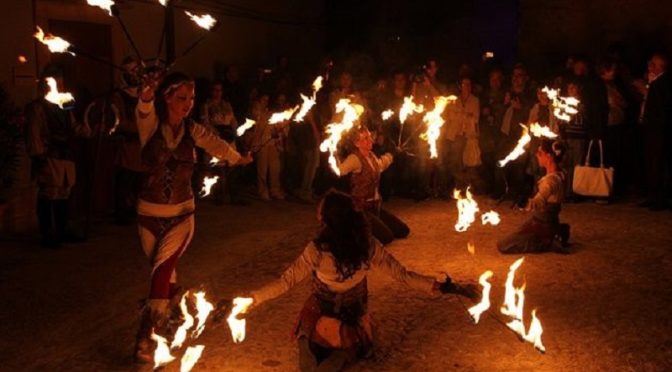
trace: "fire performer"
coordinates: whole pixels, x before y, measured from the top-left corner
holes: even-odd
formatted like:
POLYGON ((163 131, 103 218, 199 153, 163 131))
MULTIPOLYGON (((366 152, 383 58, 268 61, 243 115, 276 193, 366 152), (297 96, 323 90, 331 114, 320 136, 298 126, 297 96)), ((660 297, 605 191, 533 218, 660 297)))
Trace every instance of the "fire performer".
POLYGON ((373 235, 384 245, 391 243, 394 239, 406 238, 410 232, 409 227, 400 219, 382 208, 382 202, 379 190, 381 174, 393 163, 394 157, 389 151, 379 158, 372 151, 374 142, 371 134, 365 126, 361 126, 354 135, 354 145, 356 149, 344 161, 339 163, 340 176, 351 174, 350 183, 350 191, 356 207, 364 212, 371 226, 373 235))
POLYGON ((158 332, 167 325, 170 301, 179 299, 175 271, 177 261, 186 249, 193 235, 195 202, 191 182, 195 159, 195 147, 200 147, 212 155, 230 164, 243 165, 252 161, 250 154, 242 156, 231 146, 202 125, 187 119, 194 103, 194 80, 181 73, 173 73, 164 78, 157 90, 155 79, 149 78, 142 90, 136 111, 138 130, 142 149, 141 154, 144 170, 138 205, 138 226, 141 244, 153 267, 152 271, 149 298, 143 311, 140 327, 136 340, 135 359, 140 362, 151 362, 155 345, 151 338, 152 329, 158 332))
POLYGON ((536 152, 536 158, 540 167, 544 169, 546 174, 537 182, 537 192, 534 197, 529 200, 525 210, 533 212, 533 216, 511 235, 497 242, 499 251, 505 254, 514 254, 553 251, 564 253, 569 253, 568 244, 570 229, 569 224, 559 222, 559 215, 564 195, 565 175, 559 165, 565 153, 565 146, 560 142, 543 138, 536 152))
POLYGON ((366 217, 356 206, 356 199, 340 192, 330 191, 318 205, 318 220, 323 226, 316 239, 308 244, 303 252, 277 280, 252 293, 253 307, 281 295, 310 275, 313 283, 311 294, 300 313, 293 335, 298 339, 300 369, 304 371, 323 370, 340 370, 346 363, 372 355, 372 328, 367 308, 368 300, 367 277, 369 270, 378 270, 415 289, 432 294, 455 293, 472 299, 476 297, 475 285, 454 282, 447 278, 445 282, 438 282, 435 278, 409 271, 371 237, 366 217))

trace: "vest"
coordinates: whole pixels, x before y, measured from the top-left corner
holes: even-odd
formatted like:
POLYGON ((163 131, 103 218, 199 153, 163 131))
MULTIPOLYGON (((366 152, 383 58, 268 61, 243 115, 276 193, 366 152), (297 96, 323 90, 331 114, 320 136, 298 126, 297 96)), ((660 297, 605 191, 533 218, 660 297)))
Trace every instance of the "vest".
POLYGON ((141 157, 144 170, 142 180, 142 187, 139 197, 148 202, 160 204, 178 204, 193 198, 193 192, 191 183, 195 162, 195 143, 191 135, 192 121, 186 121, 184 129, 184 134, 180 142, 173 151, 168 148, 159 127, 142 150, 141 157))
MULTIPOLYGON (((374 159, 370 162, 359 152, 354 152, 361 164, 361 171, 358 173, 352 173, 350 181, 351 181, 351 194, 356 207, 360 209, 365 209, 367 201, 371 201, 375 198, 380 179, 381 172, 377 161, 374 159)), ((370 158, 374 156, 371 152, 368 156, 370 158)))

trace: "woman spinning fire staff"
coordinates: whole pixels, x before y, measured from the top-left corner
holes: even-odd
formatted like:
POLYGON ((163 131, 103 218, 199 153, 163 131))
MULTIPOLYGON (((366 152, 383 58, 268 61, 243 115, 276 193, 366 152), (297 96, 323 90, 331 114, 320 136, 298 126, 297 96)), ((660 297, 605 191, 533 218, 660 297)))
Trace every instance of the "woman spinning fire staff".
POLYGON ((341 177, 350 174, 351 194, 356 208, 363 211, 369 221, 373 235, 385 246, 395 239, 406 238, 410 232, 409 227, 400 219, 381 207, 382 202, 379 189, 381 175, 393 162, 393 155, 389 152, 378 158, 372 151, 374 141, 370 132, 365 126, 361 126, 354 134, 355 151, 348 156, 343 162, 339 162, 338 166, 341 177))
POLYGON ((177 294, 175 267, 179 258, 186 249, 193 235, 195 202, 191 183, 195 160, 195 147, 200 147, 212 155, 230 164, 243 165, 251 162, 250 154, 242 156, 229 145, 203 126, 190 120, 188 116, 194 104, 194 81, 183 73, 172 73, 166 77, 156 89, 157 82, 151 80, 144 85, 136 111, 138 130, 142 149, 141 156, 144 170, 138 204, 138 227, 142 247, 153 265, 149 298, 143 311, 140 328, 136 340, 135 359, 140 362, 152 362, 155 345, 151 338, 152 329, 158 333, 168 324, 170 300, 177 294))
POLYGON ((316 239, 308 244, 303 252, 277 280, 252 293, 253 307, 281 295, 310 275, 313 284, 312 293, 300 314, 295 331, 299 346, 299 362, 301 371, 329 371, 342 369, 346 363, 370 355, 372 350, 372 330, 367 308, 368 299, 367 278, 369 270, 376 269, 411 287, 431 294, 456 293, 473 299, 476 293, 474 284, 457 284, 448 278, 444 283, 437 282, 434 278, 409 271, 390 254, 371 236, 366 217, 356 208, 354 199, 345 194, 333 191, 326 194, 318 208, 318 220, 323 226, 316 239))
POLYGON ((565 148, 561 142, 543 139, 537 149, 536 156, 539 166, 545 170, 546 174, 538 182, 536 195, 529 200, 525 211, 533 211, 533 216, 515 232, 497 243, 499 251, 506 254, 514 254, 553 251, 569 254, 568 243, 570 228, 569 224, 559 222, 559 214, 564 196, 565 182, 565 176, 559 165, 565 152, 565 148))

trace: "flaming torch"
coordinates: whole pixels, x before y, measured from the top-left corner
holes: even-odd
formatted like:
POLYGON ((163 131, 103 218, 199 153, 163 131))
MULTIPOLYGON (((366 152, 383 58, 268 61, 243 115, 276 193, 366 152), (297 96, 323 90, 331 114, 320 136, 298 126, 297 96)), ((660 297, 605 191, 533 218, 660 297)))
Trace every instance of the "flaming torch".
POLYGON ((493 272, 487 269, 479 278, 479 283, 483 288, 482 293, 482 297, 480 303, 468 309, 469 314, 471 315, 474 322, 476 324, 479 322, 481 314, 490 308, 490 302, 489 295, 490 297, 491 284, 487 281, 493 276, 493 272))
POLYGON ((275 113, 272 114, 268 121, 268 124, 271 125, 277 124, 282 122, 290 120, 295 112, 298 110, 299 106, 298 105, 294 107, 281 112, 275 113))
POLYGON ((413 101, 413 96, 407 96, 409 97, 404 97, 404 101, 400 109, 399 114, 399 120, 402 125, 407 120, 408 116, 415 112, 416 113, 420 113, 424 112, 424 108, 422 104, 416 105, 413 101))
POLYGON ((320 151, 323 152, 329 151, 330 155, 328 160, 331 167, 335 174, 340 176, 340 172, 335 155, 340 141, 344 133, 353 128, 355 122, 360 116, 364 110, 363 106, 356 104, 352 104, 349 99, 340 99, 336 105, 336 113, 344 113, 341 122, 327 124, 326 132, 330 136, 320 144, 320 151))
POLYGON ((252 298, 237 297, 233 299, 233 304, 234 306, 231 313, 227 319, 227 322, 229 325, 234 343, 239 343, 245 340, 246 334, 246 320, 237 318, 239 314, 244 314, 253 302, 252 298))
POLYGON ((547 88, 549 87, 545 87, 541 90, 546 93, 551 102, 554 109, 554 116, 559 119, 567 122, 571 120, 571 116, 577 114, 578 112, 577 108, 580 101, 573 97, 563 97, 559 95, 558 90, 547 88))
POLYGON ((476 217, 475 216, 479 210, 477 202, 473 199, 470 191, 470 187, 467 187, 464 198, 462 197, 461 192, 457 189, 454 190, 453 197, 457 200, 458 216, 458 220, 455 225, 455 230, 459 232, 463 232, 467 230, 471 224, 475 221, 476 217))
POLYGON ((75 55, 74 53, 68 50, 72 44, 65 40, 60 37, 49 34, 45 34, 43 30, 37 25, 37 30, 34 37, 43 44, 47 46, 49 50, 53 53, 69 53, 75 55))
POLYGON ((237 128, 236 132, 238 137, 242 136, 245 132, 253 127, 256 123, 256 121, 246 118, 246 120, 244 124, 237 128))
POLYGON ((427 141, 430 146, 430 158, 437 158, 438 156, 436 142, 440 134, 440 130, 445 121, 441 116, 449 102, 454 102, 458 98, 452 95, 447 97, 443 96, 436 97, 434 101, 435 105, 433 110, 426 113, 423 118, 423 122, 427 124, 427 131, 421 134, 421 138, 427 141))
POLYGON ((531 142, 532 136, 539 137, 545 137, 550 139, 554 139, 558 137, 558 135, 551 131, 549 127, 542 126, 537 123, 533 123, 528 127, 521 124, 523 131, 521 136, 515 148, 502 160, 498 162, 499 167, 504 167, 507 163, 516 159, 525 153, 526 146, 531 142))
POLYGON ((218 21, 209 14, 200 15, 195 15, 189 12, 190 11, 185 11, 186 15, 190 17, 192 21, 193 21, 200 27, 209 31, 217 22, 218 21))
POLYGON ((323 78, 322 76, 318 76, 314 81, 312 85, 313 89, 313 93, 311 97, 308 97, 302 94, 300 94, 301 99, 302 97, 303 102, 299 111, 293 120, 296 122, 302 122, 305 116, 309 111, 316 103, 316 96, 318 91, 322 88, 322 84, 323 78))
POLYGON ((55 79, 51 77, 47 77, 46 79, 47 85, 48 83, 49 90, 45 96, 46 100, 57 105, 62 109, 64 104, 70 102, 74 101, 74 98, 71 93, 65 92, 59 92, 58 89, 57 84, 55 79))
POLYGON ((112 0, 86 0, 89 5, 98 7, 108 12, 110 16, 113 16, 111 7, 116 3, 112 0))
POLYGON ((205 176, 203 184, 203 187, 201 191, 201 197, 204 197, 209 195, 211 191, 212 186, 218 181, 219 177, 220 176, 209 177, 205 176))

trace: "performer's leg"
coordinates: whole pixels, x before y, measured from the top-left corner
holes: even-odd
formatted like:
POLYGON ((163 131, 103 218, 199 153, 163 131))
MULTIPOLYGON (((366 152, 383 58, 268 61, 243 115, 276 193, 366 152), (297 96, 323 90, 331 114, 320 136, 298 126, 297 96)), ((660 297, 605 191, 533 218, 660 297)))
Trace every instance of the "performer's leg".
POLYGON ((367 212, 366 214, 370 224, 372 233, 375 238, 383 245, 386 245, 390 243, 394 240, 395 236, 392 230, 377 216, 371 212, 367 212))
POLYGON ((410 228, 400 219, 391 213, 381 208, 378 216, 380 220, 384 223, 393 234, 394 238, 398 239, 402 238, 406 238, 410 232, 410 228))

